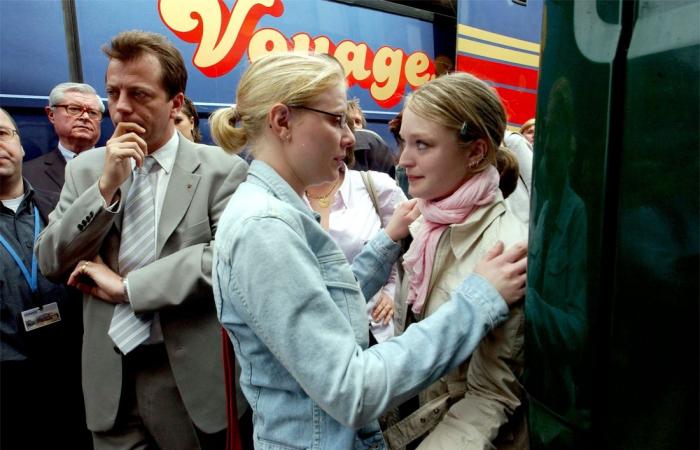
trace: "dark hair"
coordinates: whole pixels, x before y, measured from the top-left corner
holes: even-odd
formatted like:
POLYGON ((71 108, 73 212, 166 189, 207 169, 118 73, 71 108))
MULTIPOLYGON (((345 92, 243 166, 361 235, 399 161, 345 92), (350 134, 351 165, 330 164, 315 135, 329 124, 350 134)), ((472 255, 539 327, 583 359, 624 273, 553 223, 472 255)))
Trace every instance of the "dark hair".
POLYGON ((120 33, 113 38, 109 44, 102 47, 103 52, 111 59, 116 59, 122 61, 130 61, 138 58, 145 54, 151 54, 157 58, 160 63, 162 84, 170 99, 179 93, 186 91, 187 73, 183 58, 175 46, 164 36, 160 34, 138 30, 133 30, 120 33))
POLYGON ((199 119, 197 111, 195 105, 189 97, 185 96, 183 104, 181 110, 186 116, 192 118, 193 122, 193 127, 192 134, 194 142, 198 143, 202 141, 202 137, 201 133, 199 129, 199 119))
MULTIPOLYGON (((355 150, 355 145, 349 147, 346 151, 346 157, 343 159, 348 168, 351 169, 355 166, 356 160, 354 152, 355 150)), ((349 115, 351 107, 349 102, 346 112, 346 122, 348 126, 354 135, 355 129, 354 123, 349 115)))
POLYGON ((499 173, 499 188, 501 191, 504 199, 514 192, 517 186, 519 175, 519 165, 516 155, 509 149, 501 145, 496 151, 496 167, 499 173))

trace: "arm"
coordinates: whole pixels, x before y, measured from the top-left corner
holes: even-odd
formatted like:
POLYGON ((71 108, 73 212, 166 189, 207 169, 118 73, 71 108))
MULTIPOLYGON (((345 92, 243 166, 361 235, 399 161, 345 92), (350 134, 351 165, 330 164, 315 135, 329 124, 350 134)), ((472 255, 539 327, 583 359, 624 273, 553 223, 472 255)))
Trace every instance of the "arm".
POLYGON ((71 161, 66 168, 65 184, 61 192, 59 203, 49 217, 50 221, 37 240, 35 247, 41 272, 46 277, 56 282, 65 282, 68 276, 81 259, 91 260, 96 256, 115 220, 118 214, 104 207, 104 202, 96 181, 81 193, 76 182, 75 162, 71 161))
MULTIPOLYGON (((507 308, 497 291, 479 275, 471 275, 456 291, 452 300, 436 313, 416 326, 410 327, 403 336, 364 350, 356 343, 355 333, 344 313, 349 305, 364 301, 351 273, 343 261, 342 254, 328 256, 326 265, 311 252, 304 237, 282 220, 275 218, 263 218, 248 221, 238 226, 230 248, 225 250, 227 263, 231 265, 228 278, 220 281, 223 291, 246 324, 298 382, 307 395, 338 421, 350 427, 359 427, 378 417, 391 404, 407 398, 467 358, 488 329, 507 315, 507 308), (318 343, 313 349, 316 364, 308 365, 309 342, 318 343), (264 238, 271 235, 277 236, 276 242, 286 242, 282 247, 264 238), (262 270, 250 261, 264 261, 268 269, 262 270), (324 278, 321 273, 334 273, 333 281, 324 278), (270 277, 270 273, 284 273, 285 277, 270 277)), ((379 243, 373 241, 363 253, 373 249, 380 252, 379 243)))

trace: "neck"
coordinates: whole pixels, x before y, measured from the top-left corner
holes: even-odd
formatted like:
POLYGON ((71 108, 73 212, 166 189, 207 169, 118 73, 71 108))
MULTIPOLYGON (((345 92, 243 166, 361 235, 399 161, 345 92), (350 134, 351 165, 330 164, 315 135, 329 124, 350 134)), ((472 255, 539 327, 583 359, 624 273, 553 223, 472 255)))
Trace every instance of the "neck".
POLYGON ((23 181, 21 175, 17 177, 7 178, 0 179, 0 200, 4 200, 13 199, 19 197, 23 194, 23 181))
POLYGON ((337 189, 341 185, 344 178, 344 172, 339 170, 339 175, 337 179, 333 181, 326 182, 319 184, 307 187, 306 190, 307 195, 311 194, 309 195, 316 197, 324 196, 325 197, 330 197, 337 189))
POLYGON ((78 154, 85 150, 90 149, 94 147, 94 143, 80 141, 74 142, 69 142, 62 140, 60 140, 61 145, 66 149, 76 154, 78 154))

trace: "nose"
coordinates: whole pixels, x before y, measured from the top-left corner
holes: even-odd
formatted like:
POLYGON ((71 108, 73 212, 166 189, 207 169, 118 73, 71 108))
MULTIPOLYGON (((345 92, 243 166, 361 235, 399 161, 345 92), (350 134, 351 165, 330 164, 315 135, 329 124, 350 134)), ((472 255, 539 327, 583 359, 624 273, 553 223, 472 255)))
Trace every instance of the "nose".
POLYGON ((345 148, 352 146, 354 146, 356 141, 355 138, 354 134, 350 128, 346 123, 343 128, 343 132, 341 140, 341 144, 345 148))
POLYGON ((399 164, 400 166, 405 168, 413 166, 414 164, 412 156, 408 147, 408 145, 404 145, 403 149, 401 151, 399 160, 399 164))
POLYGON ((127 95, 122 95, 119 93, 117 98, 111 99, 110 104, 110 110, 114 109, 117 112, 122 115, 127 115, 132 112, 132 108, 129 99, 127 95))

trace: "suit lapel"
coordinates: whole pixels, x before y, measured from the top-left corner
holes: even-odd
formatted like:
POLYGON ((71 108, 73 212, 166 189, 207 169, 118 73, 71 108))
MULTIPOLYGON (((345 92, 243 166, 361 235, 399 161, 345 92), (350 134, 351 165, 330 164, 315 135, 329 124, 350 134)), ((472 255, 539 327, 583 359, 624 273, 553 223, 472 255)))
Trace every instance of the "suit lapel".
POLYGON ((66 161, 58 148, 55 148, 44 161, 45 167, 44 171, 48 178, 52 180, 60 193, 64 183, 64 177, 66 161))
POLYGON ((175 161, 166 192, 158 225, 156 245, 156 257, 159 257, 165 243, 186 214, 200 180, 200 175, 195 172, 200 164, 194 145, 181 136, 175 161))

